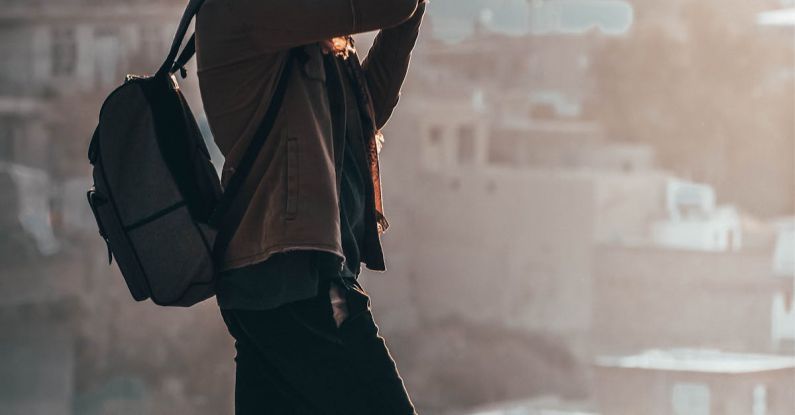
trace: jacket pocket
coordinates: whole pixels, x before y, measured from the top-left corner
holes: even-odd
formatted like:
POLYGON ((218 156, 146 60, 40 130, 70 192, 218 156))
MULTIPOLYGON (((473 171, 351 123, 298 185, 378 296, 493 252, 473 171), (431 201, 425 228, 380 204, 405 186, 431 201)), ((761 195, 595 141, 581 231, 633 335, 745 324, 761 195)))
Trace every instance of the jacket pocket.
POLYGON ((299 163, 300 163, 298 139, 296 137, 285 135, 286 140, 285 145, 286 182, 285 215, 285 219, 295 219, 297 215, 299 203, 300 169, 299 163))

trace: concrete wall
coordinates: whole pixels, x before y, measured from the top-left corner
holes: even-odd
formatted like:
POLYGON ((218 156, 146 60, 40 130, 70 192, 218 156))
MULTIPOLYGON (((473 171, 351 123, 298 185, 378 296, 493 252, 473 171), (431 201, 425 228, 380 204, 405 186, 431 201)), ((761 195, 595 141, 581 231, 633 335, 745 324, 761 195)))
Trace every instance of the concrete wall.
POLYGON ((790 369, 742 374, 736 374, 729 376, 725 373, 700 373, 673 371, 644 370, 600 367, 596 371, 596 382, 595 393, 597 397, 599 414, 606 415, 745 415, 751 414, 770 415, 786 415, 795 413, 795 400, 792 400, 792 389, 795 385, 795 370, 790 369), (690 403, 683 388, 696 389, 706 393, 701 396, 690 396, 690 403), (765 388, 764 399, 760 398, 759 386, 765 388), (755 390, 758 397, 754 400, 755 390))
MULTIPOLYGON (((437 320, 455 316, 482 323, 506 325, 523 330, 577 333, 587 331, 590 324, 590 248, 593 237, 595 201, 593 181, 583 176, 547 172, 488 168, 484 166, 429 166, 423 157, 422 122, 395 121, 386 132, 387 141, 382 156, 387 215, 393 225, 384 238, 389 270, 388 278, 371 278, 368 289, 399 293, 396 297, 380 299, 377 306, 385 316, 407 310, 407 301, 418 307, 397 320, 416 319, 412 314, 421 313, 423 318, 437 320), (410 294, 402 283, 381 281, 387 280, 410 280, 410 294)), ((459 114, 450 114, 450 119, 459 122, 459 114)))
POLYGON ((72 415, 72 398, 75 387, 75 345, 74 336, 63 323, 53 319, 32 319, 22 313, 26 323, 13 325, 8 321, 4 312, 0 309, 0 317, 3 323, 3 329, 0 333, 0 412, 6 415, 72 415))
POLYGON ((714 253, 672 250, 659 248, 635 248, 601 245, 594 254, 594 347, 597 352, 630 352, 653 347, 708 347, 736 351, 775 351, 771 339, 771 311, 774 295, 791 289, 786 280, 773 278, 770 263, 770 255, 766 253, 714 253))

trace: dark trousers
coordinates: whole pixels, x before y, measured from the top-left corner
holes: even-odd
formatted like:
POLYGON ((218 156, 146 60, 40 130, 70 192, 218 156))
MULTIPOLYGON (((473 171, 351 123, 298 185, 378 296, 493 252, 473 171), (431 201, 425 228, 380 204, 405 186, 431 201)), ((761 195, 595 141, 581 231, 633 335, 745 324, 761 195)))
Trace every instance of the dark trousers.
POLYGON ((235 338, 237 371, 235 397, 236 415, 271 414, 319 415, 329 414, 350 415, 411 415, 415 412, 395 365, 373 319, 368 296, 357 282, 345 285, 349 316, 338 329, 334 320, 327 287, 321 287, 318 296, 265 311, 233 310, 221 310, 222 315, 230 333, 235 338))

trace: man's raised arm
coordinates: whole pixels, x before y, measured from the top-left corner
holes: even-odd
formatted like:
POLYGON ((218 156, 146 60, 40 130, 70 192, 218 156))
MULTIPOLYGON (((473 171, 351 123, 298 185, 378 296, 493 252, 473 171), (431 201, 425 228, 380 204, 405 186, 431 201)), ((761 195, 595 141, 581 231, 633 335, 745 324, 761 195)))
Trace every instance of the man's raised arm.
POLYGON ((255 42, 263 51, 272 52, 335 37, 380 29, 398 25, 410 18, 417 8, 417 0, 244 0, 230 2, 230 7, 234 9, 241 22, 253 37, 255 42))
POLYGON ((363 65, 369 89, 372 96, 377 127, 379 129, 385 125, 398 102, 400 90, 407 74, 411 52, 415 45, 423 15, 425 11, 425 0, 421 1, 412 17, 399 25, 382 30, 377 36, 363 65))

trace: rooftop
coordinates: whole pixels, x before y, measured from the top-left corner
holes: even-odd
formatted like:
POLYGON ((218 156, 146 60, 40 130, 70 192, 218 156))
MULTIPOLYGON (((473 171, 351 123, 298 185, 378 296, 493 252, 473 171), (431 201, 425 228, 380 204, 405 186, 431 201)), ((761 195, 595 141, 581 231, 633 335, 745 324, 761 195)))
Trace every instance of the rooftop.
POLYGON ((771 355, 736 353, 724 352, 712 349, 674 349, 664 350, 655 349, 629 356, 603 356, 596 359, 596 366, 620 368, 670 371, 676 371, 731 374, 749 373, 788 369, 795 369, 795 356, 771 355))
POLYGON ((786 9, 773 10, 760 13, 757 16, 757 23, 761 25, 770 26, 795 26, 795 8, 788 8, 786 9))
POLYGON ((172 21, 176 24, 185 5, 175 0, 163 1, 147 0, 63 0, 55 3, 45 0, 0 0, 0 20, 32 20, 39 21, 43 19, 65 19, 85 21, 104 19, 127 18, 146 18, 172 21))
POLYGON ((466 415, 596 415, 598 414, 587 409, 590 406, 584 402, 576 402, 564 401, 557 397, 553 396, 545 396, 543 397, 490 404, 465 412, 466 415))

